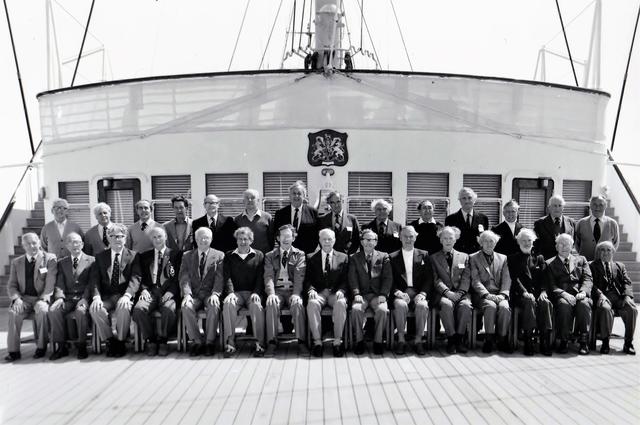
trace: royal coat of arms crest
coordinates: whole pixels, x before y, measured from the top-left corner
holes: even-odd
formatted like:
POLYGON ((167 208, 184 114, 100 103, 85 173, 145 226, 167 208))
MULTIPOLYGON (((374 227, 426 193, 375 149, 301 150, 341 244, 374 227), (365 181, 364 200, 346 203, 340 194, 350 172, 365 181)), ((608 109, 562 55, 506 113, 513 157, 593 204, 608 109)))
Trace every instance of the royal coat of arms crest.
POLYGON ((347 139, 347 133, 341 133, 330 129, 326 129, 317 132, 308 134, 309 143, 308 154, 308 160, 311 166, 345 166, 348 160, 347 139))

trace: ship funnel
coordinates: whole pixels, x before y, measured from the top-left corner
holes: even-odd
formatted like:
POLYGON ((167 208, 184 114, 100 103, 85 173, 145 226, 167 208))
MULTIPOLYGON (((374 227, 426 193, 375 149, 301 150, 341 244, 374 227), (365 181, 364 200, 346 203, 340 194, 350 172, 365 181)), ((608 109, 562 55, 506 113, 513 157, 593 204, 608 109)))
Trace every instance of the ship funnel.
POLYGON ((341 48, 344 25, 343 20, 343 15, 339 6, 342 0, 316 0, 315 23, 315 37, 314 60, 313 68, 329 70, 335 68, 339 68, 343 60, 343 52, 341 48))

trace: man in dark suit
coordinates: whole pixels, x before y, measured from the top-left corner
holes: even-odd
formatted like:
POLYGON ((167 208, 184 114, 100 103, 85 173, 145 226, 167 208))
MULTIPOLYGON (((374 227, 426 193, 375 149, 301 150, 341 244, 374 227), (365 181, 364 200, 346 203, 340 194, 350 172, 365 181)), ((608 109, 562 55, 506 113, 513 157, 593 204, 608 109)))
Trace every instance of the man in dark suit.
POLYGON ((374 199, 371 204, 371 210, 375 213, 376 218, 364 226, 363 229, 370 229, 377 233, 378 239, 377 249, 382 252, 391 253, 399 250, 402 246, 400 239, 400 233, 402 229, 401 225, 389 219, 389 216, 392 209, 392 205, 384 199, 374 199))
POLYGON ((211 247, 222 252, 226 252, 235 248, 236 244, 233 234, 237 227, 232 217, 228 217, 219 212, 220 199, 215 195, 211 194, 206 196, 203 203, 206 211, 205 215, 193 221, 192 226, 194 235, 193 239, 195 240, 195 233, 198 228, 203 227, 209 228, 212 232, 211 247))
POLYGON ((179 302, 180 291, 178 279, 182 252, 173 250, 166 246, 167 236, 163 227, 156 227, 151 230, 150 235, 155 248, 140 254, 140 258, 142 278, 141 283, 142 288, 138 301, 133 309, 132 316, 135 323, 140 327, 142 338, 145 343, 145 352, 150 356, 168 356, 168 350, 167 340, 171 332, 175 330, 176 324, 176 309, 179 302), (160 327, 157 331, 152 315, 156 310, 161 313, 160 327))
POLYGON ((84 240, 84 252, 90 256, 94 256, 100 253, 109 247, 109 244, 107 234, 108 228, 112 225, 111 220, 111 209, 109 205, 103 202, 94 205, 93 212, 98 224, 90 228, 85 235, 84 240))
POLYGON ((633 285, 627 273, 623 263, 612 261, 616 249, 611 241, 602 241, 596 247, 596 259, 590 263, 590 268, 593 275, 593 285, 592 296, 597 307, 596 311, 602 342, 600 352, 607 355, 610 351, 609 340, 612 330, 614 318, 614 312, 618 313, 624 322, 625 332, 623 352, 631 355, 635 355, 633 340, 638 313, 633 297, 633 285))
POLYGON ((575 246, 578 254, 583 256, 590 261, 595 258, 596 245, 600 242, 609 241, 617 251, 619 244, 619 227, 617 222, 613 219, 605 215, 607 201, 602 195, 592 196, 590 203, 590 215, 581 219, 576 223, 575 236, 575 246))
POLYGON ((322 229, 319 233, 319 238, 321 249, 307 258, 307 268, 304 283, 304 293, 307 299, 307 315, 313 342, 312 354, 316 357, 321 357, 323 352, 321 329, 321 309, 328 304, 332 309, 333 329, 334 333, 333 350, 334 357, 342 357, 344 353, 344 344, 342 339, 347 313, 347 301, 346 297, 348 272, 348 255, 333 249, 335 242, 335 232, 330 229, 322 229))
POLYGON ((415 313, 415 350, 418 355, 424 355, 426 351, 426 345, 423 341, 429 311, 428 300, 433 291, 433 273, 430 260, 427 252, 414 247, 417 233, 411 225, 401 229, 400 237, 402 248, 390 254, 390 262, 392 267, 393 285, 391 292, 394 296, 393 304, 395 325, 398 337, 395 353, 403 356, 406 352, 405 336, 407 321, 407 316, 411 306, 415 313))
POLYGON ((518 306, 522 313, 522 327, 524 334, 524 344, 523 353, 530 356, 534 354, 535 348, 535 337, 533 332, 536 327, 540 334, 540 352, 546 355, 551 355, 551 348, 549 339, 552 329, 552 321, 553 307, 547 293, 547 286, 545 281, 546 263, 542 255, 532 255, 533 244, 536 238, 535 231, 524 228, 518 233, 517 240, 520 252, 508 256, 509 273, 512 281, 511 290, 511 299, 512 305, 518 306))
POLYGON ((175 218, 164 223, 163 226, 166 232, 166 243, 169 248, 177 253, 182 253, 190 250, 194 247, 192 227, 193 223, 192 219, 187 216, 187 212, 189 207, 189 202, 184 196, 174 196, 171 201, 175 216, 175 218))
POLYGON ((54 351, 50 357, 50 361, 69 355, 66 343, 66 329, 76 329, 78 337, 76 343, 78 359, 85 359, 88 355, 86 346, 88 317, 88 312, 91 295, 91 289, 89 280, 91 267, 95 261, 95 258, 82 252, 83 244, 82 238, 76 233, 71 232, 66 239, 66 246, 71 255, 58 261, 58 270, 53 302, 50 307, 48 317, 51 328, 52 343, 54 344, 54 351), (74 326, 69 322, 75 322, 74 326))
POLYGON ((314 252, 318 245, 318 226, 317 221, 318 215, 317 210, 306 203, 307 193, 306 187, 302 181, 297 181, 289 187, 290 204, 276 211, 274 219, 274 228, 277 229, 286 224, 292 224, 297 231, 297 235, 295 240, 293 246, 302 250, 307 254, 314 252))
POLYGON ((127 354, 125 343, 128 335, 131 319, 130 314, 134 299, 140 287, 141 275, 139 257, 137 253, 125 247, 127 235, 127 230, 124 225, 115 223, 109 228, 108 233, 110 248, 97 255, 96 260, 91 270, 90 279, 93 290, 93 300, 90 306, 90 312, 93 322, 97 326, 101 339, 107 341, 107 357, 121 357, 127 354), (114 337, 109 316, 115 311, 117 336, 114 337))
POLYGON ((516 238, 523 226, 517 221, 519 206, 517 202, 513 199, 504 204, 503 211, 504 221, 498 225, 491 228, 492 231, 497 234, 500 238, 495 248, 496 252, 509 256, 520 252, 520 248, 516 239, 516 238))
POLYGON ((372 229, 365 229, 362 233, 361 240, 362 250, 350 256, 348 274, 348 281, 353 299, 351 311, 351 322, 356 335, 354 353, 358 355, 363 354, 365 350, 363 330, 365 322, 365 313, 368 307, 373 312, 375 329, 374 340, 374 354, 382 354, 384 349, 383 340, 389 312, 387 302, 388 297, 393 283, 391 267, 388 254, 374 249, 377 243, 377 235, 372 229))
POLYGON ((478 242, 478 236, 486 230, 489 230, 489 222, 487 216, 482 213, 475 210, 474 207, 477 199, 477 195, 471 188, 463 187, 460 191, 458 197, 461 207, 457 212, 446 217, 445 222, 445 226, 453 226, 460 229, 461 234, 454 247, 458 251, 470 254, 474 253, 480 249, 478 242))
POLYGON ((575 256, 571 254, 573 247, 573 238, 567 234, 560 234, 556 239, 556 245, 557 255, 547 261, 547 274, 548 288, 552 295, 552 301, 557 312, 556 316, 557 320, 556 328, 560 341, 557 352, 563 354, 568 352, 568 339, 572 331, 573 323, 575 317, 575 328, 579 336, 579 354, 584 355, 589 353, 587 339, 591 322, 592 306, 591 294, 593 285, 591 272, 586 259, 581 256, 575 256))
POLYGON ((150 230, 155 227, 161 227, 163 225, 153 220, 153 214, 154 206, 152 202, 148 200, 143 199, 136 202, 136 210, 140 219, 128 227, 128 231, 126 243, 127 248, 138 253, 144 252, 153 248, 153 244, 150 235, 150 230))
POLYGON ((434 211, 434 205, 428 200, 424 200, 418 204, 417 208, 419 212, 420 216, 417 220, 412 221, 409 225, 413 226, 418 233, 417 239, 415 245, 416 248, 424 250, 432 254, 441 250, 442 248, 438 234, 444 226, 433 217, 434 211))
POLYGON ((342 203, 343 195, 336 191, 332 191, 327 195, 326 199, 331 211, 323 216, 319 217, 319 229, 328 228, 334 230, 336 237, 336 242, 334 248, 338 251, 346 253, 350 255, 356 252, 360 245, 360 226, 357 219, 354 215, 344 212, 342 203))
POLYGON ((548 202, 548 215, 539 219, 534 222, 534 230, 537 236, 534 246, 534 252, 542 255, 547 260, 557 255, 556 244, 556 239, 559 234, 566 234, 573 238, 574 234, 575 224, 574 220, 569 217, 563 215, 565 200, 559 195, 553 195, 548 202))

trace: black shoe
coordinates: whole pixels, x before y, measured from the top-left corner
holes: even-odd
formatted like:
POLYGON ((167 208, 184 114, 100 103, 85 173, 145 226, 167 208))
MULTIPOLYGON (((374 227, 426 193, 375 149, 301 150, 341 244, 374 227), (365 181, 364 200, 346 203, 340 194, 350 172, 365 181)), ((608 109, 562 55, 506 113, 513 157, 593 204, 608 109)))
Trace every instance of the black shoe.
POLYGON ((333 356, 336 357, 343 357, 345 352, 344 345, 342 342, 341 344, 337 345, 333 345, 333 356))
POLYGON ((265 357, 275 357, 277 349, 277 345, 276 341, 272 341, 268 343, 267 346, 266 350, 264 354, 265 357))
POLYGON ((557 349, 557 353, 562 354, 567 354, 568 352, 568 341, 565 339, 561 339, 557 349))
POLYGON ((67 356, 69 355, 69 352, 66 346, 66 344, 62 343, 51 355, 48 360, 54 361, 67 356))
POLYGON ((464 335, 460 334, 456 334, 455 337, 455 348, 457 353, 465 354, 469 351, 465 345, 464 340, 464 335))
POLYGON ((45 356, 46 352, 46 348, 37 348, 33 356, 34 360, 35 359, 43 358, 45 356))
POLYGON ((415 344, 415 350, 417 355, 420 356, 424 356, 426 353, 426 343, 420 342, 419 342, 415 344))
POLYGON ((322 357, 323 353, 323 348, 322 344, 314 344, 312 350, 312 355, 315 357, 322 357))
POLYGON ((374 342, 373 347, 373 351, 375 355, 383 355, 384 351, 384 343, 374 342))
POLYGON ((256 343, 255 348, 253 353, 253 357, 264 357, 265 353, 265 349, 258 343, 256 343))
POLYGON ((499 350, 507 354, 511 354, 513 353, 513 349, 510 343, 509 342, 508 337, 505 336, 501 338, 499 345, 499 350))
POLYGON ((156 356, 158 353, 158 344, 154 342, 148 341, 145 345, 145 352, 147 356, 156 356))
POLYGON ((588 355, 589 353, 589 348, 587 343, 583 341, 582 340, 579 344, 579 349, 578 354, 583 355, 588 355))
POLYGON ((492 352, 494 347, 494 335, 492 334, 486 334, 485 337, 485 341, 482 348, 482 352, 487 354, 492 352))
POLYGON ((603 354, 609 354, 610 352, 609 338, 606 338, 602 340, 602 345, 600 349, 600 353, 603 354))
POLYGON ((533 342, 530 338, 525 338, 524 346, 523 350, 523 354, 526 356, 532 356, 534 355, 534 351, 533 342))
POLYGON ((298 350, 298 355, 304 357, 309 357, 310 353, 305 341, 301 340, 298 340, 297 344, 298 350))
POLYGON ((205 356, 210 357, 214 356, 216 351, 214 343, 207 343, 204 348, 205 351, 204 352, 205 356))
POLYGON ((115 357, 115 354, 117 350, 118 341, 115 338, 111 337, 106 342, 106 348, 107 348, 106 352, 106 356, 109 357, 115 357))
POLYGON ((630 355, 635 355, 636 353, 632 342, 625 342, 623 348, 623 352, 630 355))
POLYGON ((399 342, 397 343, 394 351, 396 355, 405 355, 406 353, 406 344, 403 340, 403 342, 399 342))
POLYGON ((448 337, 447 341, 446 352, 449 354, 456 354, 457 352, 457 346, 456 348, 457 343, 455 335, 448 337))
POLYGON ((21 359, 21 353, 19 352, 8 352, 7 356, 5 356, 4 360, 7 362, 13 362, 17 360, 21 359))
POLYGON ((78 344, 77 347, 77 359, 82 360, 87 358, 88 356, 88 352, 86 346, 86 344, 78 344))
POLYGON ((198 343, 194 343, 190 346, 189 355, 190 357, 194 357, 199 356, 202 352, 202 345, 198 343))
POLYGON ((127 352, 126 344, 125 341, 123 341, 117 340, 116 352, 114 353, 114 357, 119 358, 126 356, 127 352))
POLYGON ((168 356, 169 352, 168 344, 165 342, 163 343, 159 343, 158 346, 158 353, 157 351, 158 356, 164 357, 168 356))
POLYGON ((363 339, 362 341, 358 341, 355 345, 354 350, 354 354, 359 355, 360 355, 364 354, 365 350, 365 343, 363 339))
POLYGON ((541 335, 540 340, 540 353, 546 356, 552 356, 553 352, 549 340, 550 337, 548 331, 546 331, 541 335))

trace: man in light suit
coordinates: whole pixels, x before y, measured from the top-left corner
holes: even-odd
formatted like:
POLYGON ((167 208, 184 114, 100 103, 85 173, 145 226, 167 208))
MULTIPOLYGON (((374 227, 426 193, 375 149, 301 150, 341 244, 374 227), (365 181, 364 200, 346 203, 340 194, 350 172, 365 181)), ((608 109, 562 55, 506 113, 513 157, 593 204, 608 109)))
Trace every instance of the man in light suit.
POLYGON ((485 231, 480 235, 479 240, 481 250, 470 256, 471 284, 474 292, 473 299, 473 306, 483 312, 484 325, 486 333, 483 348, 483 353, 492 353, 496 338, 495 333, 499 335, 498 345, 500 350, 507 353, 512 352, 508 339, 511 310, 509 302, 511 283, 506 256, 495 252, 494 249, 499 239, 498 235, 491 231, 485 231))
POLYGON ((48 337, 48 328, 47 315, 50 299, 53 292, 57 273, 56 258, 54 254, 42 252, 39 237, 34 233, 27 233, 22 236, 22 245, 26 253, 12 260, 7 290, 11 302, 9 309, 7 343, 8 354, 4 360, 10 362, 21 359, 20 346, 20 334, 23 321, 28 314, 35 313, 35 327, 34 331, 37 347, 33 358, 42 358, 46 353, 48 337))
POLYGON ((587 260, 581 256, 575 256, 571 254, 574 242, 572 237, 567 234, 559 234, 556 240, 557 255, 547 261, 547 278, 549 290, 552 295, 552 301, 557 312, 556 316, 557 320, 556 326, 557 334, 561 341, 556 352, 563 354, 568 352, 568 340, 572 331, 572 327, 575 317, 575 328, 579 336, 579 354, 584 355, 589 353, 587 339, 591 323, 592 305, 591 294, 593 285, 592 276, 587 260))
POLYGON ((563 215, 565 203, 564 199, 559 195, 554 195, 549 199, 547 209, 549 213, 548 215, 539 219, 534 222, 534 230, 537 236, 534 246, 534 252, 542 255, 547 260, 557 255, 556 244, 556 239, 559 234, 567 234, 573 238, 575 227, 575 221, 569 217, 563 215))
POLYGON ((495 248, 496 252, 509 256, 520 252, 520 248, 516 239, 520 231, 524 227, 517 221, 518 217, 519 205, 513 198, 504 205, 503 210, 504 221, 498 225, 491 228, 492 231, 497 234, 500 238, 495 248))
POLYGON ((365 229, 370 229, 377 233, 378 237, 377 249, 382 252, 391 253, 397 251, 402 247, 402 243, 400 239, 400 233, 403 227, 398 223, 388 218, 392 210, 392 204, 383 199, 374 199, 371 204, 371 209, 375 214, 376 218, 362 227, 365 229))
POLYGON ((177 253, 182 253, 191 250, 194 245, 193 240, 192 223, 192 219, 186 216, 189 206, 189 201, 182 195, 172 197, 171 201, 175 216, 175 218, 164 223, 163 226, 166 232, 167 246, 173 251, 177 253))
POLYGON ((489 222, 487 216, 482 213, 475 210, 474 207, 477 200, 477 195, 471 188, 463 187, 459 192, 458 197, 461 207, 457 212, 446 217, 444 225, 457 227, 462 232, 454 247, 458 251, 470 254, 474 253, 480 249, 478 242, 478 236, 484 231, 489 229, 489 222))
POLYGON ((346 296, 348 284, 348 255, 332 249, 335 243, 335 232, 330 229, 323 229, 318 233, 321 249, 307 257, 307 267, 304 284, 304 293, 307 298, 307 315, 310 329, 313 340, 312 354, 316 357, 321 357, 323 353, 321 329, 321 309, 328 304, 332 309, 333 333, 334 331, 333 352, 334 357, 342 357, 344 353, 344 344, 342 339, 347 313, 347 301, 346 296))
POLYGON ((610 241, 616 251, 619 246, 619 230, 618 223, 611 218, 605 215, 606 205, 606 200, 601 194, 590 198, 590 207, 591 215, 583 218, 578 221, 576 225, 575 236, 575 247, 579 255, 583 256, 590 261, 594 260, 596 246, 599 242, 610 241))
POLYGON ((152 202, 143 199, 136 203, 136 208, 139 218, 140 219, 130 226, 129 225, 126 241, 126 247, 131 250, 140 253, 153 249, 153 244, 150 235, 150 230, 155 227, 162 227, 162 225, 152 219, 152 216, 154 207, 152 202))
POLYGON ((218 251, 225 253, 236 248, 236 241, 233 235, 237 227, 232 217, 228 217, 219 212, 220 200, 215 194, 209 194, 204 199, 203 203, 206 213, 205 215, 194 220, 192 224, 192 229, 194 233, 194 241, 195 239, 195 231, 202 227, 207 227, 212 231, 211 247, 218 251))
POLYGON ((155 227, 149 232, 155 248, 140 254, 141 274, 141 292, 138 300, 132 312, 132 318, 141 330, 142 339, 145 343, 145 353, 151 357, 157 355, 164 356, 168 355, 167 339, 176 326, 176 309, 179 304, 180 289, 178 279, 182 252, 173 250, 166 246, 167 236, 163 227, 155 227), (152 315, 156 310, 161 313, 160 326, 157 331, 152 315))
POLYGON ((188 335, 194 342, 190 349, 190 356, 196 356, 202 354, 212 357, 215 353, 215 347, 214 343, 217 335, 221 297, 223 290, 223 267, 224 253, 210 247, 212 236, 211 228, 201 227, 195 231, 195 242, 197 247, 185 253, 182 259, 179 275, 179 279, 183 297, 181 313, 188 335), (206 313, 205 327, 206 335, 201 334, 198 323, 198 311, 204 309, 206 313))
POLYGON ((90 306, 90 314, 102 340, 107 340, 107 357, 121 357, 126 355, 126 341, 129 331, 133 301, 140 287, 141 273, 138 253, 125 247, 127 235, 127 229, 123 224, 115 223, 107 231, 110 248, 97 255, 95 262, 91 270, 90 279, 93 290, 93 300, 90 306), (116 319, 116 337, 112 332, 110 316, 115 314, 116 319))
POLYGON ((111 220, 111 209, 109 205, 103 202, 94 205, 93 212, 98 224, 90 228, 85 235, 84 240, 84 251, 87 255, 94 256, 102 252, 109 247, 109 244, 107 234, 108 228, 112 225, 111 220))
POLYGON ((65 239, 68 234, 72 232, 78 233, 82 237, 84 235, 79 225, 67 219, 69 207, 68 202, 64 199, 57 199, 53 201, 52 211, 54 215, 54 219, 43 226, 40 237, 41 241, 42 249, 54 255, 58 258, 62 258, 69 255, 65 245, 65 239))
POLYGON ((89 281, 91 268, 95 261, 95 258, 82 252, 83 242, 80 236, 76 233, 70 233, 66 239, 66 244, 71 256, 65 257, 58 261, 58 267, 56 285, 54 295, 54 301, 51 305, 48 314, 51 330, 52 342, 55 348, 49 360, 55 360, 69 355, 66 343, 66 329, 76 329, 78 337, 76 343, 78 359, 85 359, 88 355, 86 345, 88 321, 88 313, 91 295, 91 286, 89 281), (76 323, 73 327, 69 326, 71 321, 76 323))
POLYGON ((298 344, 299 351, 303 354, 309 354, 305 349, 306 339, 306 321, 305 310, 302 298, 302 292, 306 270, 306 257, 304 252, 292 246, 295 236, 295 230, 292 225, 282 225, 278 231, 277 237, 279 246, 266 254, 264 262, 264 282, 266 297, 266 322, 268 346, 266 352, 267 357, 273 355, 277 346, 278 325, 282 307, 289 307, 298 344))
POLYGON ((387 301, 393 282, 389 254, 375 250, 377 242, 377 235, 372 229, 366 229, 362 231, 361 241, 362 249, 349 257, 348 281, 353 299, 351 311, 351 322, 356 335, 354 353, 360 355, 364 353, 365 349, 363 330, 365 323, 365 313, 368 308, 373 312, 375 329, 374 338, 374 354, 383 354, 384 348, 383 339, 389 312, 387 301))
POLYGON ((423 341, 429 310, 428 301, 433 289, 433 273, 430 260, 426 251, 416 249, 414 245, 418 234, 412 226, 408 226, 402 229, 400 236, 402 248, 390 254, 390 262, 392 267, 393 285, 391 292, 394 296, 394 317, 398 338, 395 350, 395 354, 402 355, 406 353, 405 335, 407 322, 407 316, 411 306, 415 313, 415 350, 418 355, 424 355, 426 351, 426 345, 423 341))
POLYGON ((317 222, 318 214, 317 210, 306 203, 307 197, 307 190, 305 184, 301 181, 297 181, 289 187, 290 204, 276 211, 274 219, 274 228, 279 228, 283 225, 288 224, 292 224, 296 230, 297 234, 293 246, 303 251, 307 254, 313 253, 318 246, 318 226, 317 222))
POLYGON ((443 249, 430 256, 434 279, 434 290, 433 305, 438 307, 440 311, 440 318, 443 324, 447 338, 447 353, 451 354, 468 352, 463 340, 466 330, 470 325, 473 312, 470 295, 471 274, 468 254, 454 250, 455 243, 460 236, 460 230, 456 227, 445 226, 441 231, 439 237, 443 249))
POLYGON ((612 330, 615 311, 619 314, 624 323, 625 329, 623 352, 631 355, 635 355, 633 340, 638 313, 633 297, 633 285, 627 273, 623 263, 612 261, 616 249, 611 241, 602 241, 596 247, 596 259, 590 263, 590 269, 593 275, 593 285, 592 296, 597 307, 596 314, 602 340, 601 353, 606 354, 610 353, 609 340, 612 330))
POLYGON ((336 237, 336 242, 334 248, 338 251, 346 253, 350 255, 356 252, 360 245, 360 226, 357 219, 354 215, 346 213, 343 209, 343 197, 341 193, 337 191, 332 191, 327 195, 326 200, 331 210, 329 213, 319 217, 319 229, 328 228, 334 230, 336 237))

